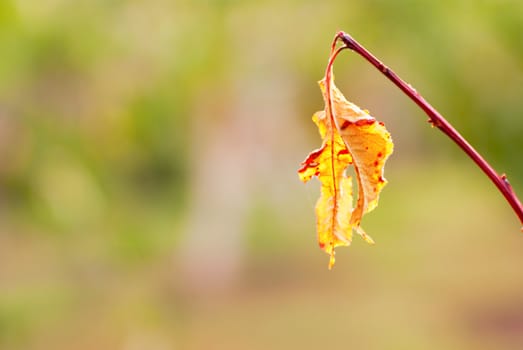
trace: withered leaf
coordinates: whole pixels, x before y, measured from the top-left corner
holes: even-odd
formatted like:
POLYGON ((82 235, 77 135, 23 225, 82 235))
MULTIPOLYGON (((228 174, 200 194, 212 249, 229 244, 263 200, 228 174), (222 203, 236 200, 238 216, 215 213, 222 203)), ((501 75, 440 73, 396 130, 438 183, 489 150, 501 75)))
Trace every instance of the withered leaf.
POLYGON ((377 121, 366 111, 348 101, 334 84, 332 76, 328 70, 325 78, 319 82, 326 106, 324 111, 317 112, 313 117, 323 140, 322 146, 308 155, 298 172, 301 180, 306 182, 316 175, 321 183, 321 194, 316 206, 317 235, 320 248, 330 255, 329 268, 333 267, 335 260, 335 248, 339 246, 348 246, 351 242, 353 229, 369 243, 374 243, 361 227, 362 216, 377 207, 380 192, 387 182, 383 176, 384 163, 393 151, 393 145, 390 135, 382 123, 377 121), (346 175, 346 169, 353 165, 358 187, 357 205, 353 208, 352 178, 346 175))

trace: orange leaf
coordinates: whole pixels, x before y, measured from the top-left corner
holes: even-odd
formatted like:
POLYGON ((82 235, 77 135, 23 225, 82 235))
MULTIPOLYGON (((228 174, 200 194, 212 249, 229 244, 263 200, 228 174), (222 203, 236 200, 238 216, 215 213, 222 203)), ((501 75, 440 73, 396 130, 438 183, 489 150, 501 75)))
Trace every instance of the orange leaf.
POLYGON ((390 135, 382 123, 378 122, 365 111, 347 101, 334 84, 331 70, 334 54, 329 62, 326 77, 319 82, 326 105, 325 110, 316 113, 313 117, 323 140, 321 148, 310 153, 298 171, 301 181, 306 182, 316 175, 321 183, 321 195, 316 205, 316 213, 318 240, 320 248, 330 255, 329 270, 335 264, 334 248, 351 244, 353 229, 369 243, 375 243, 360 226, 362 216, 375 208, 378 203, 379 194, 386 183, 383 174, 383 168, 386 160, 393 151, 393 145, 390 135), (358 188, 357 206, 353 209, 352 178, 346 175, 346 170, 350 165, 354 166, 358 188))
POLYGON ((357 178, 359 191, 357 205, 352 214, 350 223, 358 228, 363 215, 373 210, 378 204, 379 194, 387 182, 383 175, 385 162, 393 151, 393 145, 390 134, 386 129, 383 123, 377 121, 364 110, 352 103, 347 101, 339 89, 332 82, 331 89, 331 94, 334 107, 334 113, 344 142, 353 158, 353 164, 357 178))

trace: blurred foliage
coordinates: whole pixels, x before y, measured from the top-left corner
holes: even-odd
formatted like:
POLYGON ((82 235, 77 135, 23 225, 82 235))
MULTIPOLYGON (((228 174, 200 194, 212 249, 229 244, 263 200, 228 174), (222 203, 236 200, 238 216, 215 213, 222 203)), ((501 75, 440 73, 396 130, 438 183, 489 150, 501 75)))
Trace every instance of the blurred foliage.
MULTIPOLYGON (((336 270, 328 274, 324 257, 314 243, 314 185, 304 190, 295 172, 306 151, 319 140, 309 116, 323 105, 315 82, 322 77, 330 41, 338 29, 349 32, 422 93, 501 172, 506 172, 517 193, 523 193, 523 96, 523 4, 520 0, 449 1, 395 0, 348 1, 119 0, 1 0, 0 5, 0 281, 0 349, 95 349, 316 348, 456 348, 487 349, 514 348, 523 341, 520 265, 523 245, 509 207, 468 159, 442 135, 427 126, 424 115, 393 86, 355 55, 344 53, 336 64, 337 81, 348 98, 385 120, 397 144, 379 209, 364 225, 378 244, 375 250, 360 244, 339 253, 336 270), (236 276, 222 294, 204 286, 193 290, 181 267, 192 222, 199 222, 213 237, 225 209, 233 202, 246 210, 234 212, 242 235, 230 246, 241 251, 236 276), (217 195, 212 188, 241 188, 240 194, 217 195), (197 197, 206 198, 213 206, 203 208, 197 197), (208 221, 197 214, 199 209, 216 219, 208 221), (235 152, 247 152, 247 161, 235 152), (224 164, 223 177, 215 175, 224 164)), ((216 241, 210 239, 197 246, 212 250, 216 241)), ((223 215, 223 227, 234 227, 223 215)))

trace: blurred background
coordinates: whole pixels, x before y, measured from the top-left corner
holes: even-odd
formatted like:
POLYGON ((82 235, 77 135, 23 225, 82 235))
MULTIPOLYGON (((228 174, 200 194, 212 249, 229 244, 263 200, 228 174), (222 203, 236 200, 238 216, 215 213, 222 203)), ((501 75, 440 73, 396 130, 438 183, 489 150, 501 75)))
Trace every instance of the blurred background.
POLYGON ((341 53, 335 68, 337 83, 348 98, 385 122, 395 141, 395 152, 385 167, 389 185, 383 191, 378 209, 364 218, 363 226, 378 244, 371 247, 356 236, 352 247, 338 249, 336 267, 327 271, 328 257, 316 246, 314 206, 320 190, 317 180, 304 186, 296 176, 299 163, 322 142, 310 117, 324 106, 316 81, 322 79, 332 38, 337 30, 346 30, 422 93, 501 173, 506 172, 516 192, 523 196, 523 3, 518 0, 453 1, 377 0, 358 1, 112 0, 0 0, 0 349, 122 349, 126 350, 211 349, 521 349, 523 345, 523 238, 517 218, 493 185, 457 147, 426 122, 426 116, 377 71, 351 52, 341 53))

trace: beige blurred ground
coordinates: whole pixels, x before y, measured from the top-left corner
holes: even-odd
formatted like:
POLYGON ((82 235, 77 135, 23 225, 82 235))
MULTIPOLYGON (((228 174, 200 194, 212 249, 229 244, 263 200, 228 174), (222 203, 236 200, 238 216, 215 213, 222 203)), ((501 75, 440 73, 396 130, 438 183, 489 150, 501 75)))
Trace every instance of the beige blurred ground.
POLYGON ((348 31, 421 92, 502 172, 506 172, 516 191, 523 194, 523 43, 523 5, 518 1, 448 2, 404 1, 130 1, 2 0, 0 6, 0 349, 112 349, 135 350, 199 349, 523 349, 523 238, 518 221, 494 186, 444 136, 427 125, 425 116, 384 78, 354 54, 343 52, 335 66, 337 82, 348 98, 385 122, 395 141, 395 152, 385 168, 389 184, 383 191, 379 207, 362 222, 377 244, 370 247, 356 237, 352 247, 338 249, 335 270, 327 271, 328 258, 315 243, 314 208, 319 183, 301 184, 295 171, 307 153, 321 144, 310 116, 323 105, 316 81, 322 77, 331 39, 337 30, 348 31))

